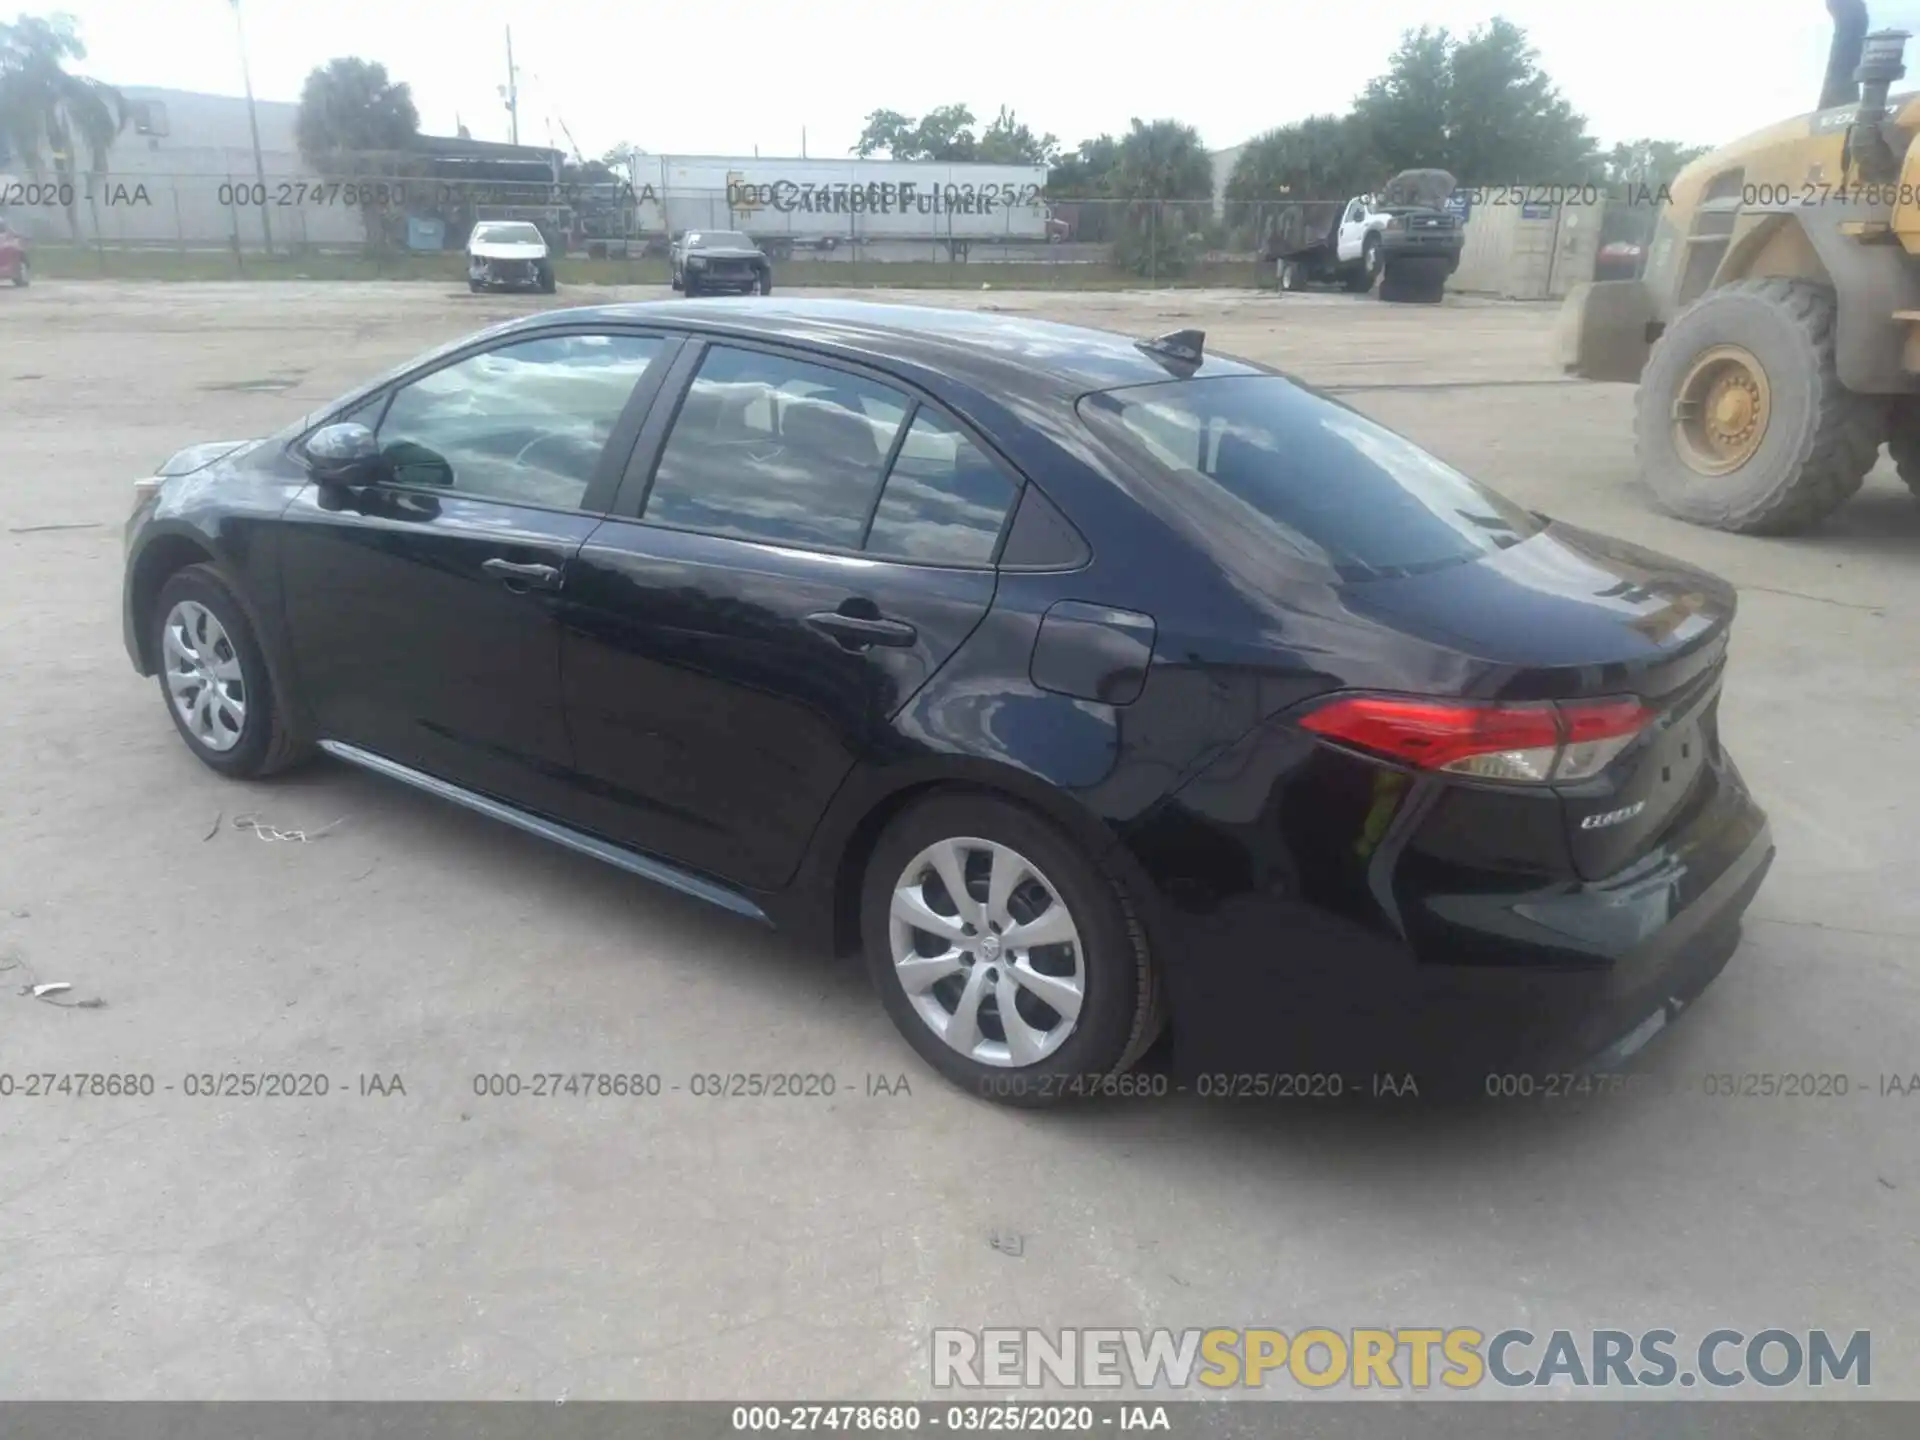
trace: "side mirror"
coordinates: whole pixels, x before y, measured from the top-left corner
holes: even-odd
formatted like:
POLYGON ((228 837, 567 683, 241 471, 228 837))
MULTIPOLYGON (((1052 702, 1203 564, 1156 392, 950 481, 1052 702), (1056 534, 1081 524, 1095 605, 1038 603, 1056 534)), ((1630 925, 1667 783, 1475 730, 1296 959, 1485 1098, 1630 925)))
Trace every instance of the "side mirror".
POLYGON ((372 478, 380 456, 380 447, 372 430, 356 421, 327 425, 311 435, 303 447, 308 466, 315 479, 324 483, 363 483, 372 478))

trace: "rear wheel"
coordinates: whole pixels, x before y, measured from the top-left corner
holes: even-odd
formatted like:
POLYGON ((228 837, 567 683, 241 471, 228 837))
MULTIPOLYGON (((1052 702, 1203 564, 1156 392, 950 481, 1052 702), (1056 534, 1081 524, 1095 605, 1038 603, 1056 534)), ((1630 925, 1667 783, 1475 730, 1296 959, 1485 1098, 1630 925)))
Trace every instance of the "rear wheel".
POLYGON ((1279 287, 1284 292, 1296 293, 1306 290, 1306 283, 1303 268, 1297 261, 1281 261, 1279 269, 1279 287))
POLYGON ((30 269, 27 257, 22 255, 19 259, 12 283, 17 288, 27 288, 30 283, 30 269))
POLYGON ((914 805, 888 828, 871 857, 863 891, 862 934, 870 974, 896 1027, 927 1062, 965 1090, 1007 1103, 1037 1107, 1064 1098, 1058 1083, 1066 1077, 1118 1074, 1129 1068, 1155 1039, 1160 1027, 1159 991, 1146 940, 1121 884, 1050 823, 1017 805, 985 796, 941 796, 914 805))
POLYGON ((1656 343, 1636 394, 1636 449, 1640 470, 1661 509, 1691 522, 1739 533, 1784 534, 1805 530, 1833 512, 1856 492, 1875 460, 1887 423, 1881 405, 1847 390, 1838 379, 1834 353, 1835 301, 1830 288, 1794 279, 1738 281, 1708 294, 1680 314, 1656 343))

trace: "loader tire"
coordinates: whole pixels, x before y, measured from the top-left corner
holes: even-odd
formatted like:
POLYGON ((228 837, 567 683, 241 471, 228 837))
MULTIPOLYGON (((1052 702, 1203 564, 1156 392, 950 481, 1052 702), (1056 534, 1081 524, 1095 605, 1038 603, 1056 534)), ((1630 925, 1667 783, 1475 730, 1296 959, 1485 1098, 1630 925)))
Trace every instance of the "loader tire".
POLYGON ((1856 492, 1875 461, 1887 424, 1882 403, 1846 390, 1838 377, 1835 359, 1835 300, 1831 288, 1799 280, 1761 279, 1736 282, 1710 292, 1681 312, 1656 343, 1636 393, 1635 449, 1640 473, 1661 510, 1692 523, 1737 533, 1781 535, 1804 531, 1832 513, 1856 492))
POLYGON ((1916 497, 1920 500, 1920 398, 1905 398, 1894 403, 1889 412, 1887 445, 1900 477, 1916 497))

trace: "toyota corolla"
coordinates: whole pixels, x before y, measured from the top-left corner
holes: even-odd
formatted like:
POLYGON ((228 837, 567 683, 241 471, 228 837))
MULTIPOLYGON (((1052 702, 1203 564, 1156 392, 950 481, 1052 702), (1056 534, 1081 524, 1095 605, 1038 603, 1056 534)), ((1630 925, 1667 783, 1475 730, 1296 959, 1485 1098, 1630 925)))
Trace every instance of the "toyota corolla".
POLYGON ((1263 366, 1209 354, 1197 331, 1142 339, 997 315, 835 301, 721 301, 547 311, 445 346, 263 439, 193 447, 137 482, 123 589, 126 647, 193 755, 224 776, 260 777, 319 750, 758 921, 862 954, 889 1015, 928 1063, 978 1093, 1037 1103, 1126 1072, 1169 1026, 1176 1071, 1309 1075, 1321 1094, 1449 1074, 1611 1063, 1663 1026, 1721 970, 1774 853, 1767 824, 1721 741, 1719 703, 1736 600, 1730 586, 1688 565, 1530 513, 1348 407, 1263 366))

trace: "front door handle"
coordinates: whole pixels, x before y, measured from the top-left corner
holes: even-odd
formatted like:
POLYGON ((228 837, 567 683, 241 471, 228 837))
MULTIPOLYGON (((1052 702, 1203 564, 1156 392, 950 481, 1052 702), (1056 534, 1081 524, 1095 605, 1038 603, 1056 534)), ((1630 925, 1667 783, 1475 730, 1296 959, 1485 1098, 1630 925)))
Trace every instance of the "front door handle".
POLYGON ((806 617, 809 625, 833 637, 847 649, 862 650, 873 645, 904 647, 914 645, 918 631, 910 624, 897 620, 848 614, 842 611, 814 612, 806 617))
POLYGON ((482 568, 487 574, 503 581, 509 589, 520 593, 529 590, 555 590, 560 585, 560 570, 554 566, 536 563, 517 563, 493 557, 483 562, 482 568))

